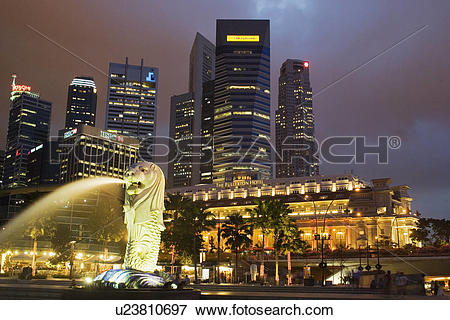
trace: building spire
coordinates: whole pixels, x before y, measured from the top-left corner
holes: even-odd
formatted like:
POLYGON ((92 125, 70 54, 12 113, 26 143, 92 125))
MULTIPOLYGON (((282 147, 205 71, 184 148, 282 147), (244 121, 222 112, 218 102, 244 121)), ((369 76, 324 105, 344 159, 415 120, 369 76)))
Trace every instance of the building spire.
POLYGON ((12 86, 14 87, 15 86, 15 82, 17 75, 16 74, 12 74, 12 86))

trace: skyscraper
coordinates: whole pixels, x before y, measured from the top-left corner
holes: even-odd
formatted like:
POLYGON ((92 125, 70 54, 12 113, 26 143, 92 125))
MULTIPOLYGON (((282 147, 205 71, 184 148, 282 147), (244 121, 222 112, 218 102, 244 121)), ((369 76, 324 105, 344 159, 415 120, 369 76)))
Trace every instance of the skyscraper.
POLYGON ((48 141, 49 135, 51 110, 52 106, 51 102, 46 101, 40 98, 39 94, 31 92, 31 87, 26 85, 19 85, 14 82, 16 77, 14 74, 12 86, 7 138, 3 176, 3 183, 5 188, 11 188, 27 186, 27 168, 28 152, 35 147, 48 141))
POLYGON ((107 176, 122 179, 127 168, 138 161, 138 148, 139 141, 134 138, 117 135, 94 127, 82 125, 77 128, 71 130, 64 133, 63 143, 61 145, 61 161, 60 182, 65 183, 81 179, 103 176, 107 176))
POLYGON ((212 43, 199 33, 197 33, 190 54, 189 77, 189 89, 188 93, 172 96, 171 101, 171 107, 170 136, 178 145, 179 154, 176 154, 175 146, 171 148, 170 160, 168 168, 169 186, 173 187, 178 186, 185 186, 199 184, 202 176, 201 167, 201 161, 206 160, 202 155, 202 127, 203 83, 214 79, 215 59, 215 47, 212 43))
POLYGON ((70 130, 82 124, 93 126, 95 125, 97 98, 97 89, 92 77, 75 77, 68 88, 68 92, 66 116, 65 130, 70 130))
MULTIPOLYGON (((16 84, 16 75, 13 75, 11 98, 5 155, 3 175, 3 188, 16 188, 28 186, 28 159, 30 151, 38 146, 47 142, 49 137, 50 122, 52 103, 40 98, 39 94, 31 92, 31 86, 16 84)), ((10 195, 8 201, 8 213, 2 217, 10 220, 25 204, 25 198, 19 194, 17 195, 10 195)))
POLYGON ((194 115, 194 110, 195 106, 193 92, 183 94, 172 96, 171 98, 170 121, 170 127, 169 134, 176 144, 168 149, 170 150, 168 169, 168 185, 172 187, 191 186, 194 174, 192 169, 193 165, 193 136, 195 116, 194 115))
POLYGON ((200 182, 202 184, 209 184, 213 183, 213 141, 214 119, 214 79, 203 83, 202 112, 202 129, 201 136, 202 134, 201 154, 202 154, 201 158, 200 173, 201 173, 200 182))
POLYGON ((309 61, 294 59, 288 59, 282 65, 280 70, 278 108, 276 111, 276 178, 310 176, 318 174, 318 164, 314 156, 315 149, 314 136, 314 116, 312 106, 312 90, 309 78, 309 61))
POLYGON ((157 103, 158 77, 158 68, 146 66, 144 66, 142 58, 141 65, 128 65, 128 57, 125 64, 110 63, 109 70, 109 76, 107 104, 106 129, 111 133, 139 138, 140 142, 140 157, 148 161, 152 161, 153 151, 153 139, 155 134, 157 103))
POLYGON ((2 188, 3 184, 2 180, 3 178, 3 172, 4 162, 5 152, 4 150, 0 150, 0 189, 2 188))
POLYGON ((214 102, 214 163, 213 168, 214 182, 219 183, 253 179, 265 179, 271 177, 270 117, 270 27, 269 20, 217 20, 216 39, 216 68, 214 102))

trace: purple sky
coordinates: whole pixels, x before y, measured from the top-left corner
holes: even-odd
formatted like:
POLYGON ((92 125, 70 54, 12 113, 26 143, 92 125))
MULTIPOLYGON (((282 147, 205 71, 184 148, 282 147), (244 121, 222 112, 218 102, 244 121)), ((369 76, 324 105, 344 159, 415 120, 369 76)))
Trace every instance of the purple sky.
POLYGON ((127 55, 131 63, 138 64, 143 56, 145 64, 160 68, 157 135, 168 134, 169 104, 170 95, 183 93, 187 90, 189 52, 197 30, 215 43, 215 20, 219 18, 267 18, 271 20, 272 112, 276 109, 279 68, 286 57, 310 60, 311 80, 314 94, 375 57, 372 61, 314 97, 313 104, 316 117, 316 135, 319 140, 335 135, 362 135, 374 142, 378 136, 399 136, 402 140, 402 148, 392 151, 389 165, 377 165, 375 157, 370 157, 365 165, 337 165, 323 164, 320 169, 322 174, 353 171, 363 178, 392 177, 394 184, 407 184, 412 187, 411 194, 415 199, 414 208, 426 216, 448 218, 450 214, 450 80, 450 40, 449 1, 368 1, 234 0, 223 1, 201 0, 180 1, 126 0, 63 0, 29 0, 4 2, 0 14, 1 55, 0 64, 0 145, 4 147, 6 136, 9 103, 10 75, 17 72, 18 83, 31 85, 43 98, 53 102, 52 133, 63 127, 67 95, 67 87, 75 75, 93 75, 99 91, 97 126, 104 125, 108 62, 123 62, 127 55), (32 27, 68 50, 60 48, 36 33, 32 27), (69 51, 81 57, 86 63, 71 55, 69 51))

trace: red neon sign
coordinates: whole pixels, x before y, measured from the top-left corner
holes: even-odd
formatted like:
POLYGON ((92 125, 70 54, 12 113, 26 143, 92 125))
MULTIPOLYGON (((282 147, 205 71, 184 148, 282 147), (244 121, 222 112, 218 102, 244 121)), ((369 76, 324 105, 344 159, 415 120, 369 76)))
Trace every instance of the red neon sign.
POLYGON ((31 91, 31 86, 23 85, 12 85, 12 91, 31 91))

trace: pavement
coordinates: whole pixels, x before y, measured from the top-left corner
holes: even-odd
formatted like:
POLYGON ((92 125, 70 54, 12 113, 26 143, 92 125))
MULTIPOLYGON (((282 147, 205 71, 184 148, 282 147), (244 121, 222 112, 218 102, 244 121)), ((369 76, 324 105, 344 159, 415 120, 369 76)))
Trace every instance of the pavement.
MULTIPOLYGON (((402 296, 385 294, 379 290, 372 290, 363 288, 357 289, 342 286, 316 287, 291 286, 287 287, 265 286, 258 285, 202 284, 200 285, 192 285, 193 288, 201 291, 200 299, 204 300, 219 299, 231 299, 242 300, 255 299, 259 300, 264 299, 285 299, 344 300, 383 300, 387 299, 404 300, 449 300, 450 296, 439 297, 433 296, 420 296, 408 295, 402 296)), ((0 299, 87 299, 110 299, 149 299, 192 299, 192 297, 186 296, 178 292, 169 292, 162 289, 145 292, 141 290, 131 290, 127 293, 119 294, 119 290, 110 290, 113 294, 105 297, 104 293, 88 292, 70 288, 71 282, 66 279, 32 280, 0 279, 0 299)), ((83 283, 77 282, 78 286, 83 283)))

